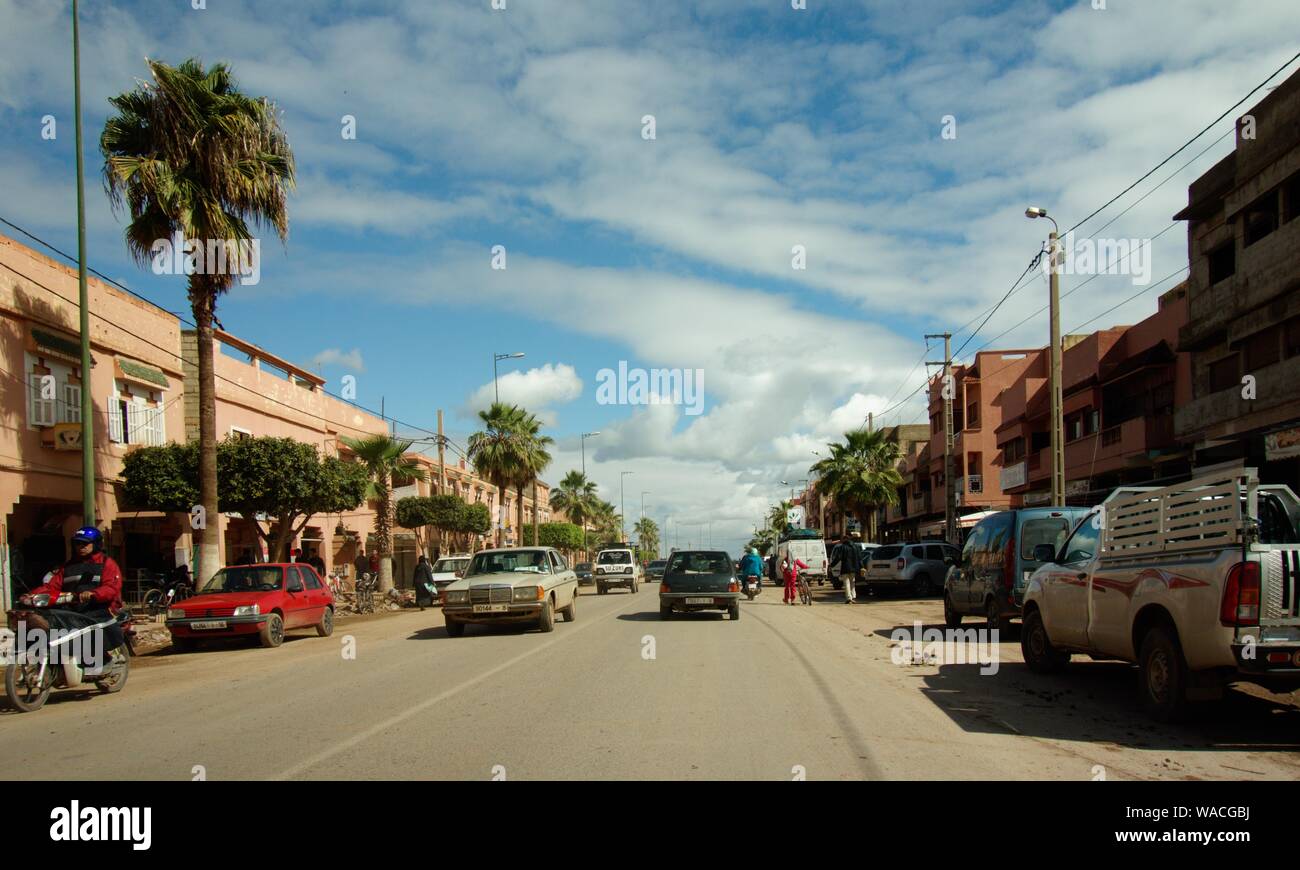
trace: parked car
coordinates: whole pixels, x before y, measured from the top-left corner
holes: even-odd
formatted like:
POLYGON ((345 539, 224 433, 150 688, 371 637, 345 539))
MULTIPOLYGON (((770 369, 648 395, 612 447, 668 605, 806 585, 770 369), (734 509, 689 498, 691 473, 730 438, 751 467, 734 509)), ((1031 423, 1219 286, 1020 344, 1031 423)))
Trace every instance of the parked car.
POLYGON ((556 612, 564 616, 566 622, 576 621, 577 575, 557 549, 546 547, 485 549, 474 555, 463 577, 450 584, 442 593, 443 614, 448 634, 453 637, 462 637, 468 624, 490 624, 534 622, 541 632, 553 632, 556 612))
MULTIPOLYGON (((812 579, 826 580, 827 549, 824 540, 820 537, 807 536, 782 539, 778 544, 776 556, 778 566, 786 557, 802 560, 809 568, 800 572, 812 579)), ((840 585, 838 578, 832 578, 833 585, 838 589, 840 585)))
POLYGON ((589 561, 575 564, 574 568, 578 581, 581 586, 594 585, 593 566, 589 561))
POLYGON ((438 558, 433 567, 433 580, 438 594, 461 576, 468 566, 472 558, 472 554, 456 554, 438 558))
POLYGON ((595 578, 598 594, 606 594, 611 587, 621 586, 627 588, 633 593, 637 593, 640 569, 630 548, 611 548, 602 550, 598 553, 595 565, 595 578))
POLYGON ((739 582, 729 555, 721 551, 683 551, 672 554, 667 563, 659 592, 661 620, 671 619, 674 613, 719 610, 727 612, 733 622, 740 617, 740 591, 739 582))
POLYGON ((913 544, 902 544, 879 546, 872 551, 870 561, 865 564, 866 569, 864 585, 870 590, 907 589, 917 596, 927 596, 939 590, 949 567, 957 562, 960 554, 956 548, 942 541, 929 541, 913 544))
POLYGON ((982 616, 987 622, 988 628, 1009 629, 1012 619, 1020 617, 1026 587, 1032 573, 1042 564, 1034 553, 1039 544, 1051 544, 1054 549, 1061 545, 1070 531, 1090 509, 1081 507, 1036 507, 997 512, 981 520, 969 534, 958 563, 946 578, 944 593, 945 622, 950 627, 957 627, 966 615, 982 616))
POLYGON ((219 570, 197 594, 168 608, 165 624, 171 635, 173 646, 181 651, 192 649, 198 640, 217 637, 258 636, 263 647, 280 647, 286 631, 314 627, 319 636, 328 637, 333 631, 335 605, 332 592, 310 565, 299 563, 267 563, 226 567, 219 570))
POLYGON ((1044 563, 1031 577, 1025 594, 1022 650, 1029 669, 1045 674, 1063 668, 1074 653, 1138 664, 1142 703, 1152 717, 1163 722, 1181 718, 1190 700, 1218 698, 1229 681, 1250 681, 1284 693, 1300 688, 1300 601, 1297 586, 1300 563, 1300 501, 1287 486, 1259 486, 1252 470, 1215 475, 1160 489, 1116 490, 1097 512, 1083 519, 1061 547, 1039 544, 1038 559, 1044 563))
POLYGON ((646 570, 646 574, 649 579, 658 580, 662 579, 665 573, 667 564, 667 560, 654 560, 649 563, 646 570))

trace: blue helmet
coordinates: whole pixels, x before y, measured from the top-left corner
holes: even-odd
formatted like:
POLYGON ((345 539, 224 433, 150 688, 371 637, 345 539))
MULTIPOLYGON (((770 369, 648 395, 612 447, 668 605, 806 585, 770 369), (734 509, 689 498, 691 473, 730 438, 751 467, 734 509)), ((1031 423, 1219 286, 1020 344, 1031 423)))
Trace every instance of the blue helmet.
POLYGON ((72 543, 88 543, 92 544, 95 552, 100 552, 103 548, 103 535, 97 528, 90 526, 79 528, 72 537, 72 543))

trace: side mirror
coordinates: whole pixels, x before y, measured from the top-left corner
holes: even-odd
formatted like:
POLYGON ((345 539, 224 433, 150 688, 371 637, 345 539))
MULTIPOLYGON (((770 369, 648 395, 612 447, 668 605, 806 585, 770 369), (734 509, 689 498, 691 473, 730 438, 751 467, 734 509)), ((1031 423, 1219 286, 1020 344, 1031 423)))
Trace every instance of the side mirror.
POLYGON ((1034 546, 1033 555, 1035 561, 1043 563, 1054 563, 1056 560, 1056 549, 1052 544, 1041 543, 1034 546))

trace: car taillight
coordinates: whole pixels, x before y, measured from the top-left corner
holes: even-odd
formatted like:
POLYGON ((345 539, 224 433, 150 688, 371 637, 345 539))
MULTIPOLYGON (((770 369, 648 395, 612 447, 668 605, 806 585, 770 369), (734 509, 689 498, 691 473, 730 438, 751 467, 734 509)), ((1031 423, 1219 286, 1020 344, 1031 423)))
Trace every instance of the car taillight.
POLYGON ((1221 623, 1225 626, 1251 626, 1259 624, 1260 592, 1260 565, 1256 562, 1243 562, 1235 565, 1229 570, 1225 586, 1221 608, 1221 623))
POLYGON ((902 556, 896 560, 896 569, 901 570, 905 567, 905 560, 902 556))
POLYGON ((670 593, 671 591, 669 584, 662 582, 659 591, 662 593, 670 593))
POLYGON ((1004 553, 1003 580, 1008 602, 1013 605, 1015 604, 1016 561, 1015 554, 1015 536, 1010 534, 1004 553))
POLYGON ((739 592, 739 585, 737 581, 733 580, 729 585, 728 590, 730 592, 739 592))

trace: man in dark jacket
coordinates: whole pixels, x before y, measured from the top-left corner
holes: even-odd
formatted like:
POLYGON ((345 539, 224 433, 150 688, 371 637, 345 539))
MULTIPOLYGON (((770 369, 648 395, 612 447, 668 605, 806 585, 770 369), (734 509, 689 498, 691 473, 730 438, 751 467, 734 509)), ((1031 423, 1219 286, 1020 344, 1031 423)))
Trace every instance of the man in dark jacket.
POLYGON ((834 547, 831 558, 827 565, 828 572, 838 565, 839 569, 839 575, 845 595, 845 603, 852 604, 856 602, 856 593, 855 584, 857 572, 861 566, 861 555, 856 545, 846 532, 841 538, 840 543, 834 547))
POLYGON ((432 606, 436 597, 432 566, 426 556, 421 553, 414 571, 413 583, 415 591, 416 602, 422 612, 428 606, 432 606))

